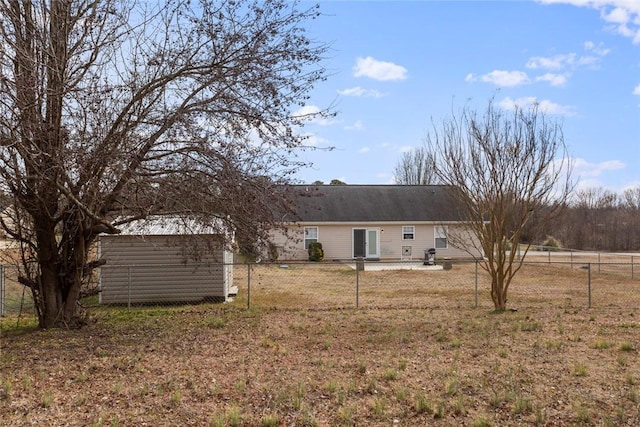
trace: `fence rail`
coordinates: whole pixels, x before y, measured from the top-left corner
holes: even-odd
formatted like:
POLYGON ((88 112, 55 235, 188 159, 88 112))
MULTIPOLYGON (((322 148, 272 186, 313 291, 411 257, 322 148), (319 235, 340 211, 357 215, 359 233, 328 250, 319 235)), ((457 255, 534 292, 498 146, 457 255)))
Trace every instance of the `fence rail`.
MULTIPOLYGON (((99 291, 98 295, 81 301, 84 306, 136 306, 219 301, 226 300, 219 289, 229 294, 228 303, 247 308, 317 309, 378 308, 436 308, 440 307, 493 308, 490 292, 491 279, 477 261, 454 261, 451 266, 424 266, 421 261, 370 261, 359 265, 354 261, 315 263, 311 262, 210 265, 152 265, 102 266, 91 284, 99 291), (117 290, 100 281, 100 277, 119 277, 118 301, 114 304, 102 297, 117 290), (166 279, 179 268, 184 280, 166 279)), ((594 262, 590 260, 562 259, 557 254, 555 259, 532 257, 523 263, 522 268, 510 285, 508 307, 522 307, 563 306, 636 308, 640 306, 640 266, 635 262, 594 262)), ((18 284, 16 268, 4 266, 0 268, 0 315, 5 316, 31 316, 35 311, 30 292, 18 284)))

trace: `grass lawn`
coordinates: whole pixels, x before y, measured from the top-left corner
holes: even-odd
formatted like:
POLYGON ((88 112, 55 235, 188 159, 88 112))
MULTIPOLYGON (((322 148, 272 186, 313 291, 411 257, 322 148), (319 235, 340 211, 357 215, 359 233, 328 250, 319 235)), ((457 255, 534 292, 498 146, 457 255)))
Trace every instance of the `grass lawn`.
POLYGON ((640 313, 637 306, 624 309, 609 307, 590 309, 566 304, 495 314, 488 309, 441 307, 432 308, 302 309, 243 309, 240 302, 232 304, 135 309, 107 308, 96 310, 97 323, 83 329, 38 331, 26 326, 15 328, 16 319, 4 319, 0 358, 0 423, 4 426, 45 425, 91 426, 381 426, 459 425, 478 426, 531 425, 640 425, 640 313))
MULTIPOLYGON (((80 330, 35 330, 35 319, 11 317, 0 319, 0 426, 49 425, 82 426, 458 426, 489 426, 640 425, 640 290, 631 265, 600 265, 589 272, 578 265, 533 263, 525 266, 510 289, 509 306, 519 310, 493 314, 486 275, 476 276, 474 264, 456 264, 452 271, 365 271, 358 276, 349 266, 324 264, 255 266, 251 270, 251 309, 247 311, 249 269, 238 265, 234 279, 240 290, 234 303, 168 307, 97 307, 91 311, 97 322, 80 330), (355 308, 356 277, 359 284, 359 307, 355 308), (481 289, 477 302, 473 292, 475 283, 481 289), (590 295, 586 286, 589 276, 592 284, 590 295), (594 305, 588 309, 588 294, 594 305)), ((12 285, 13 303, 23 305, 20 289, 12 285)))

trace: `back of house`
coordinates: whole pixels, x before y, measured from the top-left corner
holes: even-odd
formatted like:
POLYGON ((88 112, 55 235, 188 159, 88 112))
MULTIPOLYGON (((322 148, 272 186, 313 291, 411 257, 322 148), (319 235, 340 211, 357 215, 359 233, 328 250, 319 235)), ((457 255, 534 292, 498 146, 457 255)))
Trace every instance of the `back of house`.
POLYGON ((295 213, 284 218, 281 229, 273 231, 273 240, 277 248, 279 260, 307 260, 309 243, 320 242, 323 247, 325 260, 348 260, 360 258, 371 260, 421 260, 429 249, 435 249, 437 258, 468 258, 480 255, 473 237, 460 238, 466 231, 460 206, 453 194, 451 187, 439 185, 299 185, 293 187, 293 204, 295 213), (454 247, 450 238, 454 232, 458 237, 454 247))

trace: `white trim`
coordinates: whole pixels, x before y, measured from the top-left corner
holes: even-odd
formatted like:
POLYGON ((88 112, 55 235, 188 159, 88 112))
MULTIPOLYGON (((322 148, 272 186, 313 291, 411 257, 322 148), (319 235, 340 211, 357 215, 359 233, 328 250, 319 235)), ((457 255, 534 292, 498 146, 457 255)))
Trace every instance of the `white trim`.
POLYGON ((416 227, 413 225, 405 225, 401 226, 401 240, 404 241, 412 241, 416 240, 416 227), (413 229, 411 233, 405 233, 405 227, 413 229), (413 236, 410 238, 405 238, 405 234, 410 234, 413 236))
POLYGON ((354 232, 356 230, 365 230, 365 239, 364 258, 376 259, 380 258, 381 242, 381 227, 352 227, 351 236, 351 258, 357 258, 354 254, 355 247, 354 232), (375 253, 370 253, 369 246, 369 232, 374 231, 376 234, 376 242, 375 253))
POLYGON ((303 231, 303 242, 302 240, 304 250, 308 250, 307 241, 308 240, 313 240, 312 238, 308 239, 307 238, 307 229, 310 229, 315 228, 316 231, 315 242, 319 242, 319 228, 316 224, 316 226, 308 225, 310 226, 304 226, 303 231))
POLYGON ((448 241, 448 228, 447 226, 437 225, 438 226, 434 226, 434 247, 436 250, 439 249, 448 249, 449 246, 448 241), (445 244, 444 247, 440 247, 437 245, 438 239, 444 239, 445 244))

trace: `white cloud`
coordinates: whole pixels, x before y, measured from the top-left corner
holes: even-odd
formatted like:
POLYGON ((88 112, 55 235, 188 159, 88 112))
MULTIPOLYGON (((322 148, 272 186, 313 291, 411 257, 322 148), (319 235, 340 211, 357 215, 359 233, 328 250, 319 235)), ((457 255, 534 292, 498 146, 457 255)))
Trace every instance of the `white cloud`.
POLYGON ((594 42, 589 41, 585 41, 584 46, 585 50, 592 52, 599 56, 605 56, 610 53, 610 49, 606 48, 604 48, 602 43, 596 46, 594 42))
POLYGON ((640 14, 640 3, 635 0, 536 0, 539 2, 545 4, 568 4, 580 7, 588 7, 601 10, 609 7, 625 9, 631 14, 640 14))
POLYGON ((336 122, 329 119, 323 111, 319 107, 312 105, 307 105, 294 112, 292 116, 296 118, 300 119, 310 124, 314 124, 324 126, 330 125, 336 122))
POLYGON ((606 22, 618 24, 625 24, 629 22, 631 17, 631 12, 621 7, 617 7, 609 11, 603 11, 601 15, 606 22))
POLYGON ((526 73, 519 71, 513 71, 495 70, 481 76, 476 76, 472 74, 468 74, 465 79, 465 81, 470 82, 480 81, 493 84, 502 87, 512 87, 524 85, 530 83, 530 80, 526 73))
POLYGON ((606 56, 611 51, 601 44, 597 45, 590 41, 588 41, 583 44, 585 50, 591 54, 580 56, 575 53, 559 54, 548 57, 538 56, 532 57, 526 62, 526 67, 531 69, 561 70, 567 68, 573 68, 587 66, 592 66, 600 62, 602 57, 606 56))
POLYGON ((573 172, 577 177, 584 178, 593 178, 601 176, 605 172, 621 170, 626 168, 626 164, 624 162, 617 160, 610 160, 597 163, 593 163, 581 158, 575 158, 572 163, 573 165, 573 172))
POLYGON ((598 65, 601 60, 601 58, 592 56, 581 56, 576 63, 576 65, 581 66, 583 66, 593 68, 597 68, 597 63, 598 65))
POLYGON ((373 89, 365 89, 359 86, 355 87, 337 91, 339 95, 346 96, 367 97, 380 98, 385 95, 380 92, 373 89))
POLYGON ((558 70, 563 69, 569 65, 575 63, 577 55, 574 52, 569 54, 560 54, 549 57, 544 57, 538 56, 530 58, 526 63, 526 67, 532 69, 540 69, 538 68, 553 70, 558 70))
POLYGON ((320 113, 320 111, 319 107, 312 105, 306 105, 297 110, 293 115, 294 117, 315 115, 320 113))
POLYGON ((544 4, 567 4, 579 7, 586 7, 598 10, 602 19, 609 25, 609 29, 625 37, 631 38, 633 44, 640 44, 640 1, 636 0, 536 0, 544 4))
POLYGON ((370 148, 368 147, 363 147, 358 150, 359 153, 364 153, 362 154, 370 152, 370 148))
MULTIPOLYGON (((571 70, 581 67, 592 67, 598 64, 602 56, 609 54, 609 49, 604 48, 601 44, 597 45, 587 40, 584 44, 584 49, 592 54, 580 56, 575 53, 559 54, 547 57, 543 56, 536 56, 529 58, 525 65, 526 68, 534 70, 549 70, 554 72, 548 72, 532 79, 536 82, 547 82, 553 86, 564 86, 567 82, 571 74, 571 70), (563 73, 555 72, 566 69, 570 70, 563 73)), ((493 84, 502 87, 514 87, 529 84, 533 81, 526 72, 520 71, 493 70, 492 72, 478 76, 470 73, 465 77, 465 81, 470 82, 475 82, 480 81, 493 84)))
POLYGON ((331 145, 327 139, 311 133, 303 134, 304 137, 303 146, 310 147, 323 148, 327 148, 331 146, 331 145))
POLYGON ((633 93, 635 95, 636 95, 640 96, 640 84, 634 88, 633 93))
POLYGON ((346 130, 353 131, 357 131, 364 130, 364 125, 361 120, 358 120, 351 125, 347 125, 343 128, 346 130))
POLYGON ((618 160, 609 160, 601 162, 593 163, 581 158, 572 158, 570 160, 572 167, 572 178, 577 181, 577 185, 576 190, 603 187, 603 176, 610 174, 610 173, 626 169, 627 165, 623 162, 618 160))
POLYGON ((536 77, 535 81, 544 81, 548 82, 553 86, 559 87, 565 85, 567 81, 567 76, 562 74, 545 73, 544 75, 536 77))
MULTIPOLYGON (((633 12, 625 6, 615 7, 611 10, 601 9, 601 16, 604 21, 611 24, 610 29, 621 35, 632 39, 633 44, 640 44, 640 11, 633 12)), ((636 0, 636 6, 638 3, 636 0)))
POLYGON ((516 106, 524 109, 529 108, 535 104, 537 104, 540 111, 545 114, 552 115, 558 115, 573 116, 576 114, 573 107, 561 105, 548 100, 540 100, 535 97, 523 97, 515 99, 508 97, 499 102, 500 107, 506 110, 513 110, 516 106))
POLYGON ((363 58, 360 57, 356 59, 356 64, 354 67, 354 77, 367 77, 381 81, 390 81, 405 80, 408 76, 408 70, 401 66, 390 62, 380 61, 370 56, 363 58))

